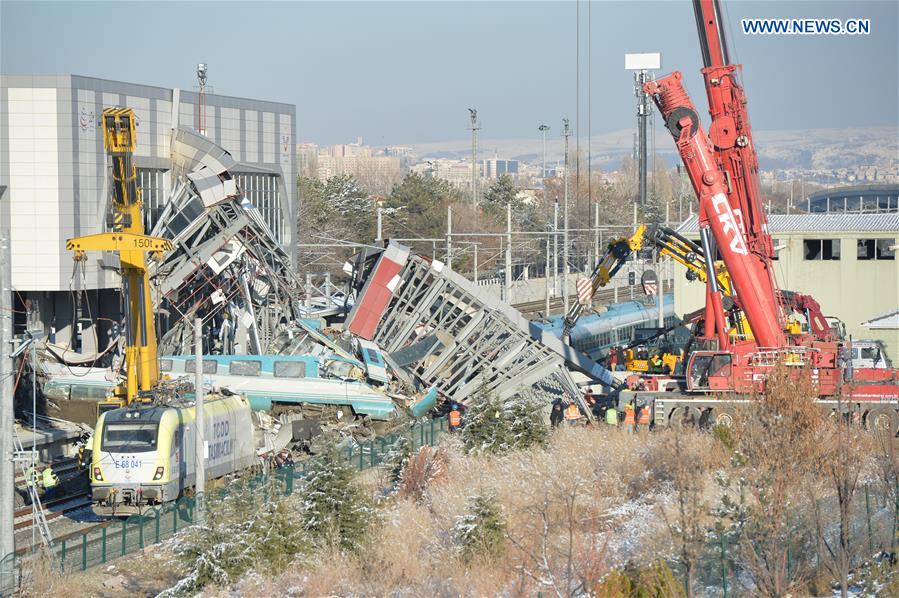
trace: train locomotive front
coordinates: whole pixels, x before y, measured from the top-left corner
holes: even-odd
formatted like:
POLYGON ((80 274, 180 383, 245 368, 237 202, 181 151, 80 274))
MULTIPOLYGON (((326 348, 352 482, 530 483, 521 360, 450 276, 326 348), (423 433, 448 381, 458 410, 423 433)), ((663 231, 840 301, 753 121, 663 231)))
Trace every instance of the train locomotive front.
MULTIPOLYGON (((150 508, 175 500, 192 490, 196 483, 195 466, 196 426, 195 407, 190 404, 185 406, 131 406, 103 413, 98 420, 94 435, 90 473, 93 508, 97 515, 124 515, 139 514, 150 508)), ((213 480, 257 464, 256 439, 249 402, 240 396, 210 398, 205 402, 203 419, 206 477, 213 480)))

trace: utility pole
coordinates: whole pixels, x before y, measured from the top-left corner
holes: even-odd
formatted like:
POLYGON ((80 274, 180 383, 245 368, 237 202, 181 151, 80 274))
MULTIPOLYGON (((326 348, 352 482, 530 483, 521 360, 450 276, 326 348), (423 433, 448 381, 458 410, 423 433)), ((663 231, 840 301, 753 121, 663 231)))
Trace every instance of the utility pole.
POLYGON ((452 239, 451 241, 452 233, 452 209, 451 205, 447 205, 447 218, 446 241, 446 259, 447 267, 452 271, 452 239))
POLYGON ((469 108, 470 116, 470 129, 472 133, 472 161, 471 180, 472 202, 477 217, 477 210, 479 202, 478 189, 478 175, 477 152, 477 138, 480 125, 477 114, 477 109, 473 108, 469 108))
POLYGON ((542 166, 541 177, 545 194, 545 184, 547 175, 546 164, 546 135, 550 128, 547 124, 540 124, 538 129, 542 134, 542 166))
POLYGON ((644 90, 644 85, 650 78, 648 71, 661 69, 661 55, 657 53, 636 53, 634 54, 625 54, 625 69, 634 71, 635 86, 634 90, 637 100, 638 137, 637 142, 638 180, 638 202, 645 209, 647 201, 647 121, 651 108, 649 96, 644 90))
POLYGON ((507 215, 506 249, 505 256, 505 299, 508 304, 512 304, 511 292, 512 272, 512 230, 511 203, 507 203, 506 209, 507 215))
POLYGON ((383 240, 382 223, 382 208, 379 203, 376 209, 377 218, 376 237, 376 241, 379 242, 383 240))
POLYGON ((569 309, 568 285, 569 265, 569 222, 568 218, 569 198, 569 138, 571 134, 569 123, 569 119, 563 117, 564 157, 565 170, 564 185, 563 227, 563 283, 562 287, 563 303, 563 313, 567 314, 569 309))
POLYGON ((558 231, 559 209, 559 204, 557 200, 554 204, 553 225, 553 285, 554 293, 557 297, 560 291, 559 286, 559 270, 558 266, 559 252, 558 242, 559 244, 558 231))
POLYGON ((195 493, 197 500, 197 513, 202 518, 203 506, 203 499, 205 491, 205 453, 203 407, 204 402, 203 345, 203 323, 202 318, 196 318, 195 323, 195 417, 195 493))
MULTIPOLYGON (((4 218, 0 231, 0 581, 12 580, 13 566, 13 558, 4 558, 15 552, 14 513, 15 484, 14 463, 13 458, 14 452, 13 357, 13 329, 12 322, 13 314, 12 297, 13 291, 11 277, 11 244, 9 218, 4 218)), ((2 202, 5 189, 0 187, 0 200, 2 202)))
POLYGON ((545 307, 544 316, 548 318, 550 314, 550 298, 551 294, 550 287, 551 282, 550 265, 551 240, 549 235, 547 235, 546 240, 545 265, 545 307))

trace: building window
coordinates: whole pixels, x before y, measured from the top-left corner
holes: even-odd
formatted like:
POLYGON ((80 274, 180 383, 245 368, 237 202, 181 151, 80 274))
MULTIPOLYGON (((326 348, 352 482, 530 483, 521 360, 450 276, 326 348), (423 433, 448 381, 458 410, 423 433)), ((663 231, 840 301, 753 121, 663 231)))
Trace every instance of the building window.
POLYGON ((233 173, 239 188, 250 202, 256 207, 260 215, 278 242, 283 242, 283 222, 281 211, 279 188, 278 181, 279 175, 264 173, 233 173))
POLYGON ((804 259, 809 261, 814 260, 840 260, 840 239, 804 239, 804 259))
POLYGON ((137 168, 137 183, 141 191, 143 206, 144 227, 146 234, 150 232, 161 214, 166 200, 165 193, 165 169, 137 168))
POLYGON ((895 260, 895 250, 890 248, 896 246, 896 240, 887 238, 889 239, 859 239, 857 242, 857 260, 895 260))

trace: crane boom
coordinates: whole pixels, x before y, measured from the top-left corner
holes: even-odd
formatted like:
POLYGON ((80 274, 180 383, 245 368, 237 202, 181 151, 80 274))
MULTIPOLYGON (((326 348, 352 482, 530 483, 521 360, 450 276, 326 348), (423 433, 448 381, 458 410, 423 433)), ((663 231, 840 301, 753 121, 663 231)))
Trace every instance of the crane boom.
POLYGON ((129 108, 106 108, 102 114, 105 150, 111 161, 110 195, 112 211, 110 221, 112 232, 102 233, 69 239, 66 245, 67 249, 75 252, 75 261, 84 261, 86 251, 113 251, 119 255, 124 299, 126 379, 125 388, 117 390, 120 402, 128 404, 138 399, 139 392, 151 390, 159 380, 156 335, 145 252, 160 252, 173 249, 171 241, 145 235, 141 213, 142 202, 132 158, 136 147, 134 112, 129 108))

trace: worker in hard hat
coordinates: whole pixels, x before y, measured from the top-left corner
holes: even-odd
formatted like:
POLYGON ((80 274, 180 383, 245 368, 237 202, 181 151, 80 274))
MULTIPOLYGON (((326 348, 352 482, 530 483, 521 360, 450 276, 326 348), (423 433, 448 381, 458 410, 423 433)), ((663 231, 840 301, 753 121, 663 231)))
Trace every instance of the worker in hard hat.
POLYGON ((631 434, 634 432, 634 428, 636 423, 635 418, 635 412, 634 407, 632 403, 626 403, 624 406, 624 425, 628 433, 631 434))
POLYGON ((448 415, 449 429, 452 432, 458 430, 461 426, 461 412, 458 404, 453 404, 451 410, 448 415))
POLYGON ((59 481, 57 474, 53 471, 52 466, 48 464, 43 470, 41 478, 44 491, 44 499, 48 500, 55 496, 58 487, 59 481))

